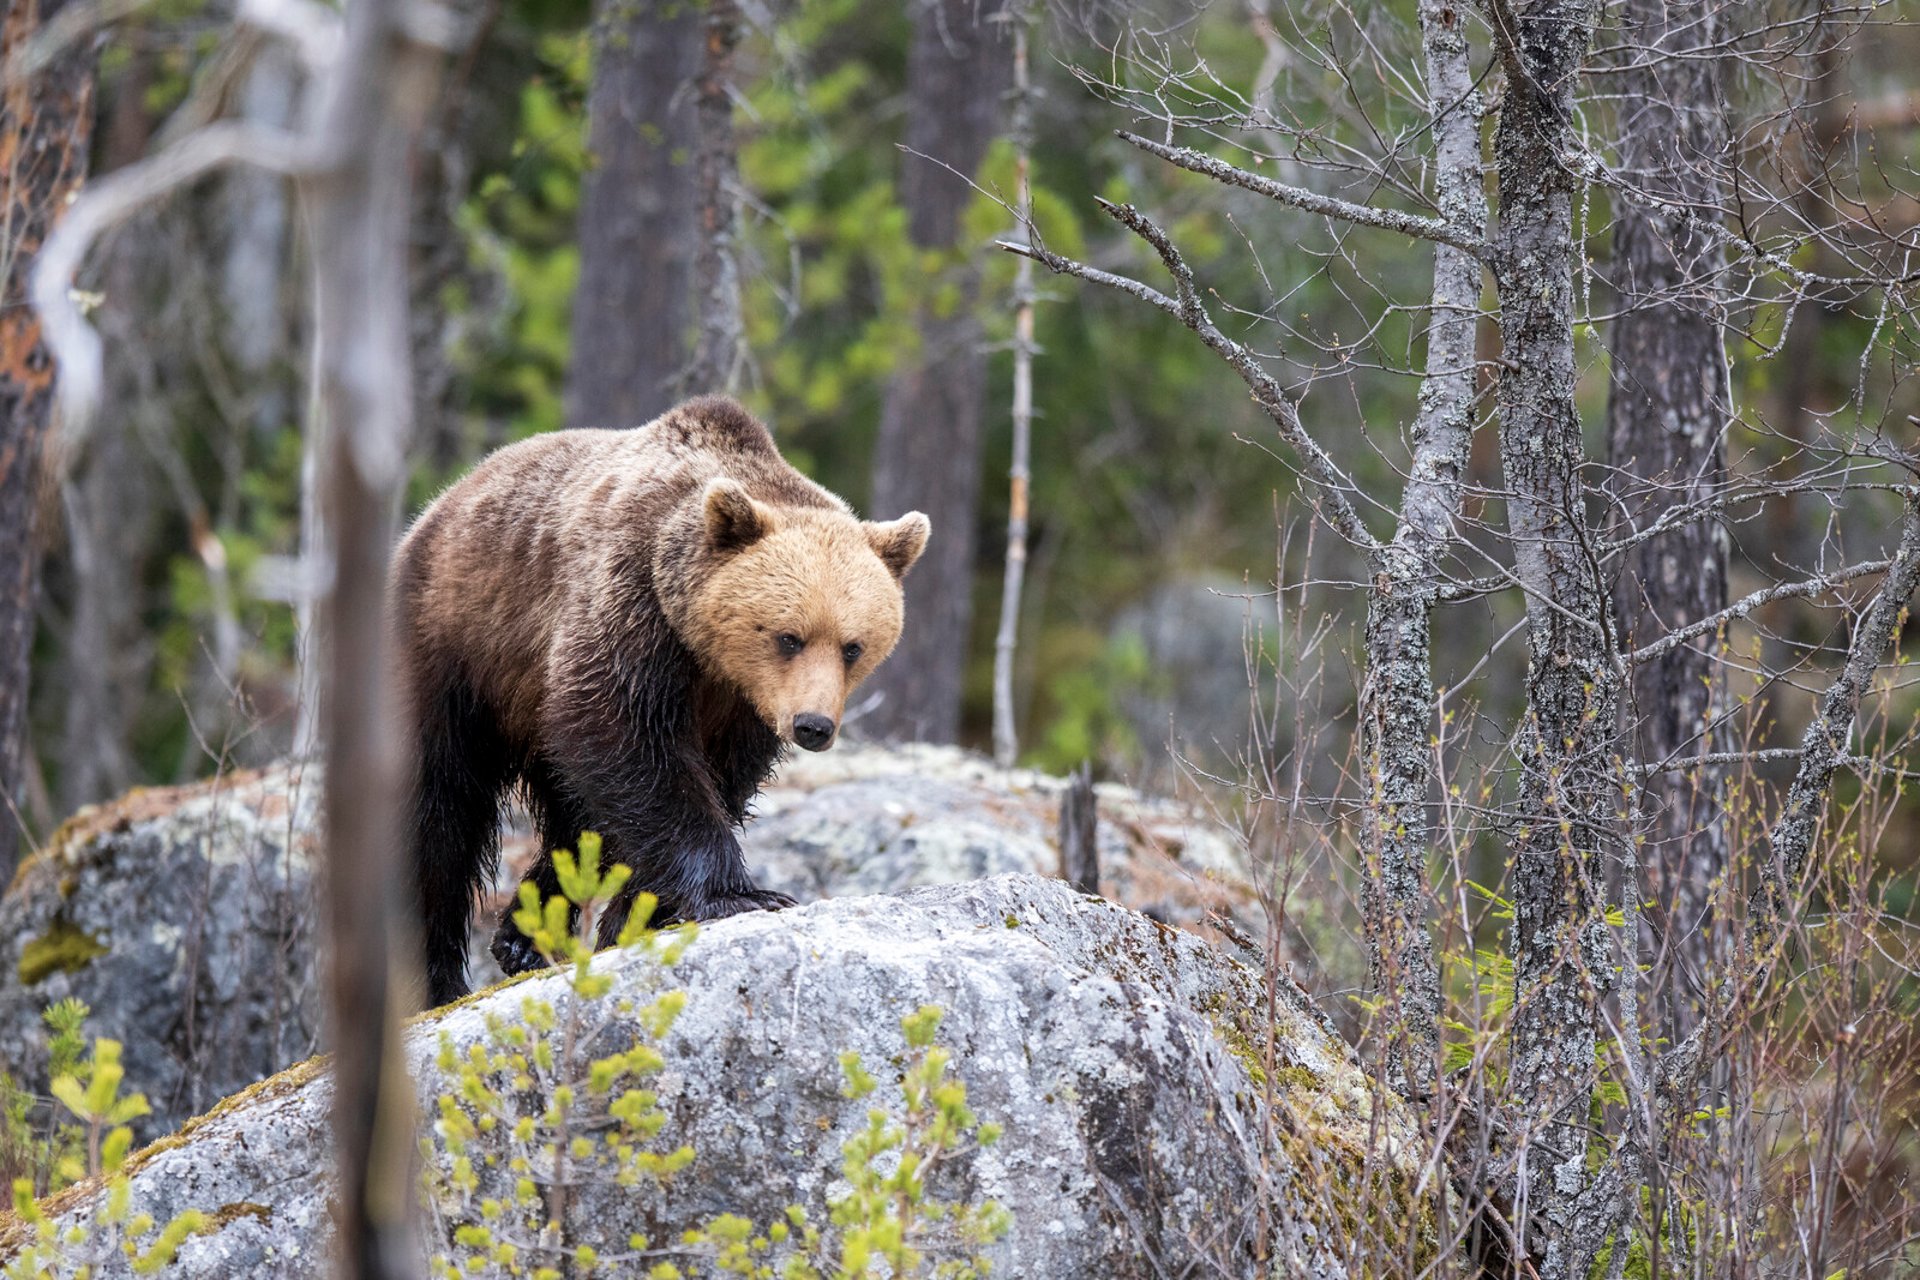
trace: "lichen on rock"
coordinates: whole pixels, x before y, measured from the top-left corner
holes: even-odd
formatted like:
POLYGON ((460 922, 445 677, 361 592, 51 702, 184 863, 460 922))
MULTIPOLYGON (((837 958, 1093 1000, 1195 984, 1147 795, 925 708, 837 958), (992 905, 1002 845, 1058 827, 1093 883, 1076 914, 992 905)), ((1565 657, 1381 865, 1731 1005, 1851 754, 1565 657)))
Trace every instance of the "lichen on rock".
MULTIPOLYGON (((708 924, 670 974, 687 999, 665 1042, 657 1089, 674 1141, 691 1145, 696 1157, 656 1194, 589 1186, 579 1207, 597 1222, 662 1238, 725 1213, 766 1224, 800 1203, 818 1219, 841 1175, 844 1138, 865 1124, 867 1105, 841 1093, 841 1054, 853 1051, 876 1072, 901 1057, 900 1017, 928 1004, 944 1010, 940 1033, 971 1108, 1003 1137, 939 1173, 947 1198, 992 1200, 1012 1211, 1012 1231, 989 1251, 997 1274, 1020 1276, 1136 1275, 1149 1258, 1167 1273, 1336 1277, 1368 1271, 1367 1258, 1419 1253, 1426 1230, 1407 1204, 1420 1172, 1413 1129, 1399 1101, 1373 1091, 1358 1064, 1291 983, 1269 994, 1262 976, 1192 936, 1045 878, 1004 876, 888 897, 846 898, 708 924), (1219 1028, 1259 1027, 1258 1052, 1277 1069, 1257 1082, 1219 1028), (1270 1049, 1261 1017, 1278 1010, 1270 1049), (1361 1235, 1384 1254, 1355 1254, 1361 1235)), ((226 1107, 136 1163, 135 1206, 161 1220, 185 1207, 255 1206, 182 1245, 180 1264, 199 1276, 310 1276, 328 1247, 328 1077, 316 1069, 226 1107)), ((444 1035, 460 1054, 487 1035, 487 1019, 513 1018, 527 995, 563 1000, 564 978, 543 974, 414 1023, 407 1042, 424 1108, 446 1088, 433 1068, 444 1035)), ((622 990, 654 990, 662 976, 640 956, 610 952, 595 960, 622 990)))

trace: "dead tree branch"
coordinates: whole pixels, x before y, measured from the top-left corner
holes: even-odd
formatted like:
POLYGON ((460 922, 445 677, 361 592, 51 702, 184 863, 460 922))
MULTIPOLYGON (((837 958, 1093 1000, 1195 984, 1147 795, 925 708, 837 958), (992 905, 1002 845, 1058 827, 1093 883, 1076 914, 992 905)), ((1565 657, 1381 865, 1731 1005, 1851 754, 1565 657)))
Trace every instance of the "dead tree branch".
POLYGON ((1370 207, 1281 183, 1239 168, 1192 148, 1170 146, 1123 130, 1115 134, 1125 142, 1181 168, 1313 214, 1398 233, 1452 247, 1477 258, 1485 256, 1484 238, 1461 225, 1447 220, 1370 207))
POLYGON ((1714 633, 1728 623, 1744 617, 1761 607, 1779 600, 1817 596, 1858 578, 1888 571, 1895 562, 1891 559, 1877 559, 1859 563, 1805 580, 1777 585, 1755 591, 1711 615, 1671 631, 1659 639, 1628 654, 1627 661, 1635 665, 1652 661, 1697 638, 1714 633))
POLYGON ((1191 270, 1163 230, 1130 204, 1118 205, 1095 198, 1102 209, 1153 247, 1175 282, 1177 296, 1169 296, 1141 282, 1083 264, 1046 249, 1030 224, 1027 243, 999 242, 998 248, 1033 259, 1053 271, 1125 292, 1179 319, 1239 375, 1252 391, 1254 400, 1275 424, 1282 439, 1301 456, 1304 472, 1316 485, 1322 506, 1332 527, 1356 546, 1372 550, 1379 544, 1362 522, 1349 496, 1358 489, 1304 427, 1293 399, 1245 346, 1228 337, 1212 321, 1197 292, 1191 270))

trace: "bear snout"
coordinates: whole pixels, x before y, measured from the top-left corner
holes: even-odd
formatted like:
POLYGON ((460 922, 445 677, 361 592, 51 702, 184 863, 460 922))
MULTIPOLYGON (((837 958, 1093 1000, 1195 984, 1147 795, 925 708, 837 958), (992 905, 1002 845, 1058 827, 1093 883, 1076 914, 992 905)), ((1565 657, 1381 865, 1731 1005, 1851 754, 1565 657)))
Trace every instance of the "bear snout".
POLYGON ((806 712, 795 715, 793 723, 793 736, 796 744, 810 751, 822 751, 831 745, 836 727, 835 721, 827 716, 814 712, 806 712))

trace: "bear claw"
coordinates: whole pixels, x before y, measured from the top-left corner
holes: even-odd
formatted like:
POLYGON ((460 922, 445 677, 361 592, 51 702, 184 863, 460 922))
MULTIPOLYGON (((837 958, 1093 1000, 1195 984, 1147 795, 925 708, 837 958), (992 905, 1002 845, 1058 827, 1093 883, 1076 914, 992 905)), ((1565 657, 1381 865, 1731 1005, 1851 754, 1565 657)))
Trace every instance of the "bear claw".
POLYGON ((490 945, 491 953, 505 975, 512 976, 544 967, 547 963, 527 937, 512 922, 501 924, 490 945))

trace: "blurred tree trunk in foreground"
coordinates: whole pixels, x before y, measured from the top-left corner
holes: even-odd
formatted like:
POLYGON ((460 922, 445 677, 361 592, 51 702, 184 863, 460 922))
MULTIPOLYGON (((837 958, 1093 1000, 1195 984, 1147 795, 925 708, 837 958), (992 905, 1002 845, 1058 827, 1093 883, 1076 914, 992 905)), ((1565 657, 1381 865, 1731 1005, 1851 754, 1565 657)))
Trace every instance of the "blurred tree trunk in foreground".
POLYGON ((24 774, 29 665, 35 631, 43 454, 53 407, 54 367, 42 340, 39 318, 26 303, 29 276, 52 223, 85 176, 92 130, 93 71, 88 53, 72 48, 32 76, 17 74, 11 64, 33 34, 54 16, 65 0, 6 0, 0 27, 0 198, 4 202, 4 239, 0 239, 0 803, 0 874, 10 874, 18 854, 20 827, 15 810, 24 774))
POLYGON ((403 996, 396 976, 418 960, 400 905, 411 898, 392 850, 394 832, 401 830, 411 752, 397 722, 386 645, 385 580, 405 483, 412 410, 408 253, 415 147, 437 92, 439 56, 445 51, 413 35, 405 0, 357 0, 347 9, 345 46, 322 129, 336 165, 308 180, 312 212, 317 393, 325 429, 321 490, 335 573, 320 606, 327 663, 322 701, 332 1006, 336 1029, 334 1131, 341 1203, 335 1273, 343 1280, 380 1280, 418 1275, 420 1254, 412 1222, 414 1103, 400 1038, 403 996))
MULTIPOLYGON (((1725 430, 1731 415, 1730 373, 1720 325, 1723 254, 1710 232, 1726 194, 1720 176, 1725 138, 1720 38, 1725 16, 1671 5, 1665 0, 1628 0, 1624 32, 1634 53, 1623 80, 1620 128, 1621 177, 1661 203, 1622 201, 1616 211, 1613 272, 1621 309, 1611 334, 1611 395, 1608 407, 1609 463, 1630 486, 1623 533, 1641 530, 1675 505, 1705 502, 1726 485, 1725 430)), ((1709 891, 1728 860, 1722 801, 1724 766, 1652 772, 1645 780, 1647 906, 1654 928, 1663 936, 1654 967, 1655 1007, 1675 1041, 1692 1027, 1690 1009, 1706 988, 1709 891)), ((1727 604, 1728 536, 1717 520, 1682 523, 1634 550, 1616 591, 1623 641, 1629 649, 1721 611, 1727 604)), ((1711 724, 1717 704, 1717 635, 1710 632, 1635 668, 1627 722, 1638 737, 1640 759, 1650 765, 1725 750, 1711 724)))
POLYGON ((669 406, 686 357, 696 246, 696 182, 686 159, 695 145, 696 107, 686 83, 701 64, 705 23, 699 6, 668 0, 596 0, 594 7, 594 63, 589 100, 589 149, 596 162, 584 181, 579 224, 580 278, 574 301, 566 421, 570 427, 622 428, 640 425, 669 406))
POLYGON ((915 28, 908 69, 909 103, 900 191, 913 247, 924 253, 955 253, 951 277, 929 279, 920 297, 918 350, 907 357, 888 387, 876 443, 870 516, 889 519, 911 509, 927 513, 933 525, 933 541, 906 583, 906 625, 898 648, 870 683, 883 697, 862 727, 880 737, 951 742, 957 735, 970 626, 987 365, 977 301, 979 269, 972 247, 959 243, 962 214, 972 195, 963 175, 972 176, 997 134, 1012 70, 1011 47, 1000 4, 979 5, 973 0, 923 0, 915 6, 915 28))

